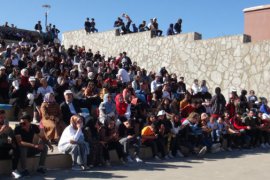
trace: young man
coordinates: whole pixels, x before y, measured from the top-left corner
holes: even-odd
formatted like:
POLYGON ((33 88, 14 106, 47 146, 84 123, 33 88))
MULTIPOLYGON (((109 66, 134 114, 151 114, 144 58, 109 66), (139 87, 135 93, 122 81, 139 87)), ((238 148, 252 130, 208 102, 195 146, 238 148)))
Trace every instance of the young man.
POLYGON ((26 114, 24 114, 19 118, 20 122, 20 125, 15 128, 15 136, 17 143, 19 147, 20 155, 20 159, 22 171, 22 176, 29 176, 29 173, 27 169, 26 170, 26 165, 27 157, 31 157, 35 155, 40 153, 39 166, 37 170, 38 173, 44 174, 46 173, 45 166, 44 168, 47 155, 48 149, 46 145, 53 151, 53 147, 52 146, 46 139, 43 133, 42 133, 37 125, 31 124, 31 119, 30 115, 26 114), (34 140, 35 135, 39 137, 42 140, 38 143, 35 143, 34 140))
POLYGON ((37 21, 39 22, 35 25, 34 29, 38 32, 41 33, 42 32, 42 28, 41 21, 37 21))
POLYGON ((88 33, 89 35, 91 28, 91 21, 90 23, 89 18, 87 18, 84 24, 85 30, 87 35, 88 33))
POLYGON ((18 150, 15 143, 14 138, 14 134, 12 130, 9 126, 8 123, 5 118, 5 112, 4 110, 0 110, 0 160, 11 159, 12 161, 12 176, 16 179, 20 178, 21 176, 17 169, 19 155, 18 154, 18 150))
POLYGON ((98 29, 95 28, 96 22, 95 24, 95 19, 93 18, 91 18, 91 23, 90 21, 91 25, 90 31, 93 33, 98 32, 98 29))
POLYGON ((132 123, 132 120, 127 120, 118 126, 118 131, 120 139, 119 142, 123 145, 124 149, 124 153, 126 154, 128 162, 133 162, 133 160, 131 156, 130 155, 130 146, 131 146, 135 147, 134 158, 135 161, 138 162, 142 162, 142 161, 139 157, 140 148, 141 142, 140 138, 135 134, 135 129, 132 123))

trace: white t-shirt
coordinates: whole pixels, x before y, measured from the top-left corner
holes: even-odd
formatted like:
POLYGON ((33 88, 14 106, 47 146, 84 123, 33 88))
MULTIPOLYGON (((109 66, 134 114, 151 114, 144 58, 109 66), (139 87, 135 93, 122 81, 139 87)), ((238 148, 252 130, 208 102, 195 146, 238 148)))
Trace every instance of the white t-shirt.
POLYGON ((130 78, 128 72, 124 69, 122 68, 118 70, 118 74, 117 75, 120 79, 122 82, 123 83, 125 83, 130 82, 130 78))
POLYGON ((157 80, 153 80, 151 83, 151 93, 154 93, 160 85, 161 86, 163 85, 161 83, 156 81, 157 80))
POLYGON ((199 85, 193 84, 192 87, 193 93, 196 94, 199 92, 200 92, 200 89, 199 85))
POLYGON ((39 87, 37 91, 37 94, 42 94, 42 97, 46 96, 44 95, 48 93, 53 93, 53 90, 51 86, 47 86, 46 88, 42 87, 39 87))

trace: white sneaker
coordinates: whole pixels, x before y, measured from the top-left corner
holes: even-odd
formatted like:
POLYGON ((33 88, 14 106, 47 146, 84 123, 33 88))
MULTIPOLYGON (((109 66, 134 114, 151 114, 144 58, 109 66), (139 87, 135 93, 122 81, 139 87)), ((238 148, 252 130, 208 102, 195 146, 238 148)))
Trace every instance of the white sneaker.
POLYGON ((184 156, 179 149, 178 151, 177 149, 177 154, 175 154, 179 157, 184 157, 184 156))
POLYGON ((162 160, 157 156, 158 155, 154 156, 154 159, 157 160, 162 160))
POLYGON ((129 156, 128 155, 127 160, 130 164, 131 163, 134 162, 132 158, 129 156))
POLYGON ((13 179, 17 179, 21 178, 21 175, 18 170, 14 170, 12 173, 12 176, 15 178, 13 179))
POLYGON ((265 144, 262 143, 261 146, 261 148, 265 149, 266 148, 265 144))
POLYGON ((135 159, 136 162, 139 163, 143 162, 144 161, 137 156, 135 159))
POLYGON ((37 119, 33 119, 33 123, 36 124, 40 123, 38 122, 37 119))
POLYGON ((206 152, 207 151, 207 147, 205 146, 202 148, 201 149, 198 154, 198 157, 202 157, 206 152))

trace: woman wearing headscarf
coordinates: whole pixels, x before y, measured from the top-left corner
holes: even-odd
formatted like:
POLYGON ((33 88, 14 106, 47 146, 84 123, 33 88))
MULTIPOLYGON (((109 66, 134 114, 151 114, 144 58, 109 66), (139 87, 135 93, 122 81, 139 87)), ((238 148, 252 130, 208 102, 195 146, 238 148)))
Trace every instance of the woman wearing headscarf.
POLYGON ((112 98, 111 94, 108 93, 104 95, 103 102, 100 104, 99 109, 99 120, 102 124, 106 124, 105 123, 109 116, 110 117, 115 116, 116 109, 115 104, 112 99, 112 98))
POLYGON ((76 115, 73 115, 70 119, 70 125, 65 128, 59 142, 58 147, 59 151, 65 153, 71 154, 72 160, 72 170, 83 170, 88 169, 87 164, 87 156, 89 153, 89 146, 87 142, 85 141, 84 136, 82 129, 83 125, 83 120, 80 116, 76 115))
POLYGON ((65 125, 62 119, 62 117, 61 110, 59 105, 55 100, 53 93, 49 93, 45 94, 44 100, 41 106, 41 117, 42 115, 41 123, 41 127, 45 128, 44 129, 45 134, 48 140, 55 141, 53 142, 58 142, 59 139, 65 127, 65 125))
POLYGON ((130 109, 130 105, 126 103, 122 94, 118 94, 115 98, 116 107, 116 111, 119 119, 122 121, 129 119, 131 114, 130 109))
POLYGON ((25 68, 21 70, 21 83, 20 83, 23 88, 29 88, 30 86, 29 79, 28 70, 25 68))

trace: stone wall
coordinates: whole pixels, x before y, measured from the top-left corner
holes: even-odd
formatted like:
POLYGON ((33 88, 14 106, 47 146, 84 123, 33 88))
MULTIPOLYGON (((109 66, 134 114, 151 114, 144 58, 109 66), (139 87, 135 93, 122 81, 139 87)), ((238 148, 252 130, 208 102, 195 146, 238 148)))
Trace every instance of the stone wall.
POLYGON ((84 30, 68 32, 63 34, 63 44, 67 47, 72 44, 82 46, 83 44, 87 48, 91 48, 94 52, 98 50, 107 56, 116 56, 121 52, 126 51, 133 61, 137 62, 139 66, 145 68, 149 71, 157 71, 164 66, 171 72, 175 72, 179 76, 184 76, 189 87, 195 78, 201 80, 205 79, 212 93, 217 85, 223 89, 223 94, 227 97, 231 87, 235 88, 239 91, 244 88, 248 90, 253 89, 260 96, 270 97, 270 90, 269 86, 270 78, 270 41, 265 41, 254 43, 250 43, 250 36, 242 35, 229 36, 205 40, 201 40, 201 35, 197 33, 190 33, 164 37, 151 38, 150 32, 137 33, 120 36, 116 36, 115 31, 105 32, 87 35, 84 30))

